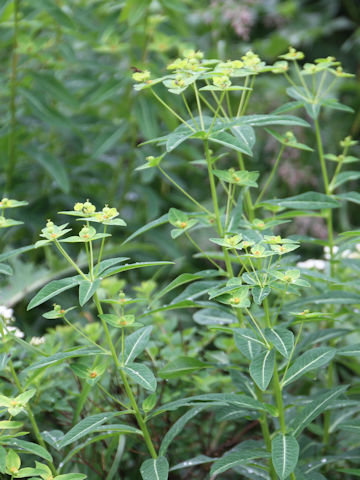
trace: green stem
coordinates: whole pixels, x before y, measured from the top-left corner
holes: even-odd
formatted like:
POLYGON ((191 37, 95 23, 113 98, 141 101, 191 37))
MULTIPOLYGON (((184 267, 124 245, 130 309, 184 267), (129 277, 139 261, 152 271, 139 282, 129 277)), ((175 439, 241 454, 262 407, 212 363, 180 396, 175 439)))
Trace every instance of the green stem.
MULTIPOLYGON (((119 371, 121 378, 123 382, 126 393, 129 399, 137 421, 139 426, 142 431, 146 445, 147 445, 150 455, 155 459, 157 458, 157 454, 151 439, 148 429, 144 420, 141 414, 135 398, 132 391, 127 379, 126 375, 122 368, 122 366, 117 356, 114 345, 111 338, 110 332, 106 323, 102 318, 100 318, 105 334, 108 345, 112 354, 113 360, 116 366, 119 371)), ((102 307, 99 299, 97 293, 95 293, 93 298, 99 315, 102 315, 103 313, 102 307)))
MULTIPOLYGON (((247 91, 248 90, 243 90, 240 100, 238 108, 236 115, 236 117, 239 117, 243 109, 243 107, 247 91)), ((249 76, 248 76, 245 78, 244 87, 247 88, 249 80, 249 76)))
MULTIPOLYGON (((265 413, 264 411, 259 419, 260 425, 266 448, 269 453, 271 453, 271 437, 266 412, 265 413)), ((271 460, 269 460, 269 471, 271 479, 272 480, 277 480, 277 476, 274 468, 272 464, 271 460)), ((261 390, 256 386, 255 385, 256 393, 256 394, 258 401, 263 402, 263 394, 261 390)))
MULTIPOLYGON (((247 204, 247 213, 250 221, 254 221, 254 206, 252 202, 251 195, 249 189, 246 189, 245 195, 245 199, 247 204)), ((239 165, 241 170, 246 170, 245 165, 242 154, 238 152, 237 156, 238 156, 239 165)))
POLYGON ((14 29, 13 36, 13 46, 10 83, 10 130, 8 154, 9 155, 7 169, 7 175, 5 191, 11 193, 13 176, 17 160, 17 151, 16 138, 17 134, 16 107, 17 85, 17 69, 19 56, 17 52, 18 36, 18 25, 19 21, 18 17, 19 9, 19 0, 14 0, 13 3, 14 7, 13 12, 14 29))
POLYGON ((201 129, 205 132, 205 128, 204 124, 202 111, 201 104, 199 96, 199 93, 195 82, 193 85, 193 86, 195 94, 198 111, 200 120, 201 129))
MULTIPOLYGON (((218 234, 222 237, 223 235, 223 231, 218 203, 216 188, 215 183, 214 176, 212 168, 212 161, 210 152, 208 144, 208 140, 204 140, 204 145, 208 171, 211 193, 215 215, 216 222, 218 234)), ((226 266, 228 273, 232 278, 233 274, 233 271, 228 251, 224 247, 222 248, 223 252, 226 266)))
MULTIPOLYGON (((105 241, 106 237, 103 237, 102 240, 100 249, 97 261, 97 265, 95 273, 95 277, 97 275, 99 267, 103 253, 105 241)), ((104 225, 104 229, 103 233, 106 234, 107 230, 107 225, 104 225)))
POLYGON ((254 75, 252 78, 250 85, 250 89, 252 90, 247 91, 247 93, 246 97, 245 102, 240 113, 240 116, 244 114, 247 108, 252 92, 256 76, 254 75))
POLYGON ((158 165, 157 167, 162 174, 180 191, 190 200, 201 209, 207 213, 209 215, 214 216, 214 214, 207 209, 207 208, 202 205, 194 198, 187 192, 171 177, 158 165))
POLYGON ((275 397, 278 410, 279 414, 279 419, 281 431, 284 436, 286 432, 285 411, 284 410, 282 395, 282 391, 279 379, 278 370, 276 359, 275 358, 275 363, 273 377, 273 384, 275 397))
POLYGON ((187 111, 188 112, 191 119, 198 130, 199 130, 199 126, 194 117, 188 103, 186 98, 183 92, 181 95, 187 111))
POLYGON ((282 145, 271 172, 267 180, 262 189, 255 202, 254 205, 255 206, 260 202, 263 196, 271 183, 276 172, 282 156, 285 147, 286 146, 282 144, 282 145))
POLYGON ((209 257, 206 253, 193 239, 187 231, 185 231, 185 235, 195 248, 201 252, 203 256, 219 270, 219 272, 225 273, 223 269, 214 261, 209 257))
POLYGON ((83 334, 82 330, 77 327, 68 320, 65 315, 62 317, 67 324, 81 336, 87 340, 89 342, 95 346, 103 351, 104 353, 109 354, 109 352, 101 346, 99 345, 90 338, 84 333, 83 334))
POLYGON ((168 110, 179 120, 184 124, 191 130, 194 132, 196 131, 194 128, 179 115, 165 102, 162 100, 160 96, 156 94, 156 92, 152 89, 150 89, 152 93, 159 102, 168 110))
POLYGON ((85 280, 88 280, 87 276, 82 271, 78 266, 71 258, 63 248, 57 239, 54 242, 56 246, 60 252, 64 257, 74 268, 85 280))

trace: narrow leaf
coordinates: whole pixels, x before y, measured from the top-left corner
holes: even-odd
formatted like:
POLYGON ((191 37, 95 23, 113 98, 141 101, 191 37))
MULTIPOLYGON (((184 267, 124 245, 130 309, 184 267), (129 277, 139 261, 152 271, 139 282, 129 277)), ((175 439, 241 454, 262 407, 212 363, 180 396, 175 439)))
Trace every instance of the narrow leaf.
POLYGON ((288 435, 278 434, 272 441, 272 462, 277 474, 280 478, 280 480, 285 480, 294 470, 296 466, 298 461, 299 451, 299 446, 296 440, 293 436, 288 435))

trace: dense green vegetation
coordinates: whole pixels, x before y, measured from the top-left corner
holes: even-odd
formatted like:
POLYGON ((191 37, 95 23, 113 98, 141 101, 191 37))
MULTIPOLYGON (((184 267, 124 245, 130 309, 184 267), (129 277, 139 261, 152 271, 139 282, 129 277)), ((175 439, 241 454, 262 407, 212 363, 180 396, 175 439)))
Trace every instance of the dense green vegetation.
POLYGON ((360 9, 356 1, 254 0, 216 0, 194 4, 184 0, 127 0, 122 2, 97 0, 6 0, 0 5, 1 79, 1 226, 0 357, 0 474, 3 479, 55 480, 112 479, 174 480, 179 479, 351 480, 360 477, 359 448, 359 311, 360 231, 358 227, 360 99, 359 81, 360 9))

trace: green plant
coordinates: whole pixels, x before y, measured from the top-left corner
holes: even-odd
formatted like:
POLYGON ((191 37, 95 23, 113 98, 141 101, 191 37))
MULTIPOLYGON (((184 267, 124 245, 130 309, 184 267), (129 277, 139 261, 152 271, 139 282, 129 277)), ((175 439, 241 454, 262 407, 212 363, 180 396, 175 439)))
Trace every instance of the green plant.
POLYGON ((136 90, 148 91, 180 124, 170 134, 145 142, 150 154, 137 170, 155 169, 185 197, 182 210, 177 203, 168 213, 130 235, 123 244, 168 222, 174 242, 188 242, 197 263, 207 268, 188 272, 180 264, 164 260, 124 263, 130 258, 111 256, 108 227, 126 226, 116 208, 105 206, 100 212, 89 200, 75 204, 71 211, 59 211, 83 225, 72 234, 68 223, 57 225, 49 219, 35 248, 44 248, 49 259, 54 248, 72 269, 64 278, 51 280, 29 301, 28 310, 44 305, 58 295, 66 295, 44 315, 46 319, 67 324, 48 333, 46 342, 27 342, 12 335, 3 320, 4 361, 12 356, 3 372, 8 384, 0 402, 9 416, 3 428, 21 428, 11 417, 26 412, 37 444, 6 435, 1 437, 6 448, 0 451, 0 472, 13 478, 76 480, 84 477, 114 479, 120 470, 129 478, 148 480, 174 478, 250 478, 306 480, 334 479, 359 473, 355 448, 345 442, 341 432, 356 431, 358 420, 346 421, 358 413, 357 389, 348 389, 349 370, 358 375, 359 344, 344 341, 354 320, 351 306, 360 302, 356 278, 357 259, 350 259, 360 232, 351 231, 335 237, 333 212, 345 201, 359 202, 357 192, 338 193, 336 189, 359 176, 357 171, 342 171, 343 166, 358 160, 348 152, 356 144, 349 136, 341 142, 342 154, 325 154, 319 121, 321 109, 350 110, 328 95, 332 86, 328 79, 347 76, 333 58, 319 59, 314 64, 298 65, 304 54, 291 48, 275 65, 267 65, 251 50, 235 61, 206 60, 201 52, 190 50, 167 67, 171 72, 154 79, 148 71, 135 72, 136 90), (286 198, 267 198, 286 149, 295 149, 318 158, 325 192, 306 192, 286 198), (296 99, 271 113, 248 114, 259 74, 284 75, 291 85, 287 93, 296 99), (194 139, 202 148, 188 168, 187 176, 196 168, 205 173, 208 190, 207 199, 197 198, 166 166, 167 159, 194 139), (262 128, 281 145, 273 167, 266 180, 248 166, 256 146, 257 128, 262 128), (328 238, 321 241, 287 233, 289 221, 303 216, 327 220, 328 238), (328 248, 329 257, 324 274, 296 265, 302 241, 328 248), (304 106, 315 128, 316 150, 297 139, 291 127, 310 128, 310 122, 287 112, 304 106), (199 441, 182 440, 180 455, 168 448, 192 422, 198 422, 199 441), (138 284, 125 278, 125 272, 161 266, 152 277, 138 284), (22 467, 17 451, 31 453, 48 461, 48 466, 22 467), (177 101, 170 103, 160 89, 164 85, 177 101), (88 325, 84 323, 76 305, 87 310, 88 325), (57 392, 56 400, 46 399, 46 390, 57 392), (162 280, 161 270, 175 278, 162 280), (155 146, 166 147, 157 157, 155 146), (286 127, 284 133, 272 129, 278 126, 286 127), (52 410, 50 422, 43 413, 52 410), (179 416, 178 409, 190 407, 179 416), (78 300, 70 293, 77 289, 78 300), (61 372, 62 386, 56 380, 61 372), (175 290, 186 287, 174 297, 175 290), (193 319, 186 313, 194 310, 193 319))

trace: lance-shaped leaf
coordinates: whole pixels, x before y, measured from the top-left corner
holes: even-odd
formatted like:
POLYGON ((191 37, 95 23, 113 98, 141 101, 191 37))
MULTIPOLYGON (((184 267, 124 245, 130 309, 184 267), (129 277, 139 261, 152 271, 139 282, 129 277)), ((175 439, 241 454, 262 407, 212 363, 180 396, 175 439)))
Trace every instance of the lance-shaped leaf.
POLYGON ((144 388, 152 392, 156 390, 157 383, 154 375, 150 369, 145 365, 136 363, 128 363, 123 369, 128 376, 135 382, 144 388))
POLYGON ((248 142, 244 142, 240 137, 236 137, 229 133, 224 131, 220 132, 213 133, 208 137, 209 141, 216 143, 245 154, 252 156, 252 151, 249 147, 248 142))
POLYGON ((171 361, 164 367, 159 371, 159 376, 166 379, 179 377, 193 372, 202 368, 208 367, 209 365, 196 358, 192 357, 184 357, 179 357, 171 361))
POLYGON ((142 268, 146 267, 159 266, 170 265, 174 264, 174 262, 162 261, 158 261, 156 262, 139 262, 132 264, 125 264, 124 266, 120 267, 113 267, 106 270, 103 275, 103 279, 113 275, 126 271, 134 269, 142 268))
POLYGON ((190 468, 194 466, 212 462, 214 461, 214 459, 205 455, 199 455, 197 456, 192 458, 184 461, 171 467, 170 471, 179 470, 185 468, 190 468))
POLYGON ((272 448, 272 462, 276 472, 280 479, 281 480, 287 479, 289 475, 293 472, 296 466, 298 461, 299 451, 299 446, 294 436, 288 435, 278 434, 272 441, 271 450, 272 448))
POLYGON ((143 480, 168 480, 169 466, 168 462, 166 458, 161 456, 156 459, 149 459, 144 462, 143 463, 140 468, 140 472, 143 480))
POLYGON ((132 361, 141 353, 142 353, 149 341, 150 337, 153 328, 152 326, 148 326, 139 329, 134 332, 126 337, 125 344, 124 359, 125 365, 132 361))
POLYGON ((9 440, 3 441, 3 444, 12 447, 16 448, 23 452, 30 453, 39 457, 43 458, 51 463, 53 461, 52 457, 46 449, 41 446, 31 442, 22 440, 17 438, 14 438, 9 440))
POLYGON ((82 280, 79 285, 79 302, 80 306, 82 306, 86 304, 92 297, 100 285, 101 281, 100 279, 95 279, 94 281, 82 280))
POLYGON ((166 434, 163 439, 160 447, 159 454, 161 456, 165 455, 170 444, 173 440, 184 428, 189 421, 199 413, 207 407, 203 405, 204 406, 195 407, 189 410, 174 423, 170 429, 166 434))
POLYGON ((86 418, 82 420, 65 434, 62 438, 57 444, 58 448, 62 448, 66 446, 95 431, 98 427, 112 418, 120 414, 118 412, 110 412, 106 413, 102 413, 93 415, 86 418))
POLYGON ((29 310, 43 303, 61 293, 69 289, 74 287, 79 284, 79 276, 74 276, 76 277, 71 277, 59 280, 52 281, 42 288, 33 298, 28 305, 27 310, 29 310))
POLYGON ((267 340, 271 342, 279 353, 286 358, 289 358, 293 349, 294 345, 294 337, 293 333, 289 330, 283 327, 277 327, 273 329, 266 329, 265 334, 267 340))
POLYGON ((234 329, 234 338, 235 344, 239 351, 249 359, 253 359, 259 354, 261 350, 265 348, 265 345, 253 331, 253 330, 246 328, 241 329, 234 329))
POLYGON ((93 348, 89 348, 85 347, 86 348, 78 348, 65 352, 60 352, 50 356, 48 356, 41 360, 32 364, 23 371, 28 372, 29 371, 51 366, 56 365, 63 362, 68 359, 77 357, 86 356, 92 356, 96 355, 105 354, 103 350, 93 348))
POLYGON ((269 350, 260 353, 250 362, 250 374, 252 378, 257 385, 262 391, 266 390, 272 378, 274 369, 275 361, 275 350, 269 350))
POLYGON ((237 466, 243 465, 248 463, 253 460, 259 458, 266 458, 270 456, 270 454, 264 450, 257 448, 245 447, 241 448, 241 444, 239 447, 239 451, 226 454, 221 458, 219 460, 215 461, 211 468, 210 475, 213 479, 217 475, 237 466))
POLYGON ((288 370, 283 380, 283 384, 284 386, 296 380, 307 372, 323 366, 327 364, 336 354, 336 349, 329 347, 318 347, 320 348, 315 348, 306 352, 296 359, 295 361, 288 370))
POLYGON ((345 392, 348 387, 346 386, 341 386, 333 389, 321 395, 314 400, 309 404, 303 408, 303 409, 294 419, 291 423, 291 426, 293 430, 293 435, 296 436, 319 415, 329 407, 334 399, 338 397, 341 393, 345 392))
POLYGON ((334 198, 334 197, 317 192, 307 192, 299 195, 281 199, 274 199, 263 202, 262 201, 262 205, 271 205, 278 206, 284 208, 299 210, 319 210, 331 208, 337 208, 341 205, 339 201, 334 198))

